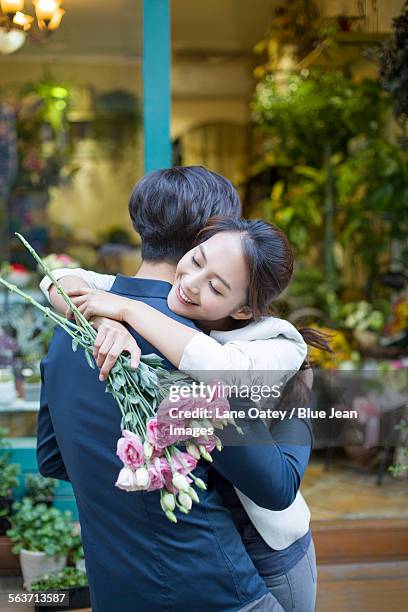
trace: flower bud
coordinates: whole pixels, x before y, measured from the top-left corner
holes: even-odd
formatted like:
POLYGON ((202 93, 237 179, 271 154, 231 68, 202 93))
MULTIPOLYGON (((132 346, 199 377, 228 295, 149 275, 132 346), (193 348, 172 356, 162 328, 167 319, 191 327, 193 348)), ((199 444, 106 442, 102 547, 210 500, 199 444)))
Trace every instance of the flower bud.
POLYGON ((198 460, 201 458, 200 452, 199 451, 196 445, 192 443, 188 443, 186 446, 186 449, 189 454, 194 458, 198 460))
POLYGON ((146 459, 150 459, 152 457, 153 451, 153 446, 149 441, 145 440, 143 444, 144 453, 146 458, 146 459))
POLYGON ((191 420, 189 426, 193 429, 201 429, 202 427, 201 423, 197 420, 191 420))
POLYGON ((207 487, 205 483, 202 479, 198 478, 197 477, 194 481, 195 485, 200 489, 202 490, 206 490, 207 488, 207 487))
POLYGON ((180 513, 181 512, 185 514, 188 514, 189 512, 189 510, 183 506, 179 506, 180 513))
POLYGON ((223 447, 222 446, 221 440, 216 436, 214 436, 214 437, 216 448, 219 451, 221 451, 223 447))
POLYGON ((181 474, 177 472, 173 473, 172 483, 176 489, 181 490, 179 491, 187 492, 189 487, 189 484, 186 477, 181 474))
POLYGON ((165 513, 167 518, 172 522, 175 523, 177 523, 177 519, 175 515, 172 511, 168 510, 165 513))
POLYGON ((213 423, 208 419, 203 419, 201 422, 202 426, 208 430, 213 428, 213 423))
POLYGON ((149 476, 148 470, 144 467, 143 466, 138 468, 135 472, 135 478, 136 486, 141 489, 144 489, 148 487, 150 479, 149 476))
POLYGON ((161 499, 161 503, 162 507, 165 512, 170 511, 174 511, 176 503, 175 502, 175 496, 171 493, 166 493, 162 495, 161 499))
POLYGON ((199 503, 200 501, 197 493, 194 489, 194 488, 190 486, 188 492, 187 492, 188 494, 195 503, 199 503))
POLYGON ((211 463, 213 460, 211 456, 207 451, 203 445, 199 445, 199 450, 202 458, 211 463))
POLYGON ((178 494, 178 500, 181 506, 182 506, 188 510, 190 510, 192 506, 192 499, 189 494, 188 494, 184 492, 178 494))
POLYGON ((216 429, 223 430, 224 426, 221 421, 217 420, 214 420, 213 423, 213 427, 216 429))

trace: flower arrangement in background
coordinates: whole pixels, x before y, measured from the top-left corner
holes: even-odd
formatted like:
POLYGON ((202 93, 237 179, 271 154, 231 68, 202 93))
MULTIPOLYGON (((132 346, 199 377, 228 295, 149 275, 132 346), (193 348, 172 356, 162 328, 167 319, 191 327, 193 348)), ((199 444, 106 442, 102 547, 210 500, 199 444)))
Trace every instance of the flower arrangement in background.
POLYGON ((312 347, 310 349, 309 355, 313 365, 328 370, 338 370, 342 363, 349 362, 353 362, 358 360, 359 356, 358 352, 353 350, 344 333, 339 330, 315 325, 311 325, 311 327, 328 334, 331 348, 333 352, 331 353, 312 347))
MULTIPOLYGON (((80 263, 69 255, 64 253, 57 254, 53 253, 46 256, 43 260, 44 264, 51 270, 62 268, 71 268, 71 269, 80 267, 80 263)), ((38 271, 41 272, 41 267, 42 266, 38 265, 38 271)))
POLYGON ((374 306, 363 300, 359 302, 349 302, 342 307, 341 314, 344 320, 344 327, 359 331, 364 332, 369 330, 379 332, 382 328, 384 324, 384 314, 379 310, 374 308, 374 306))
POLYGON ((2 264, 1 269, 1 274, 5 276, 9 282, 16 285, 20 287, 26 286, 29 282, 31 278, 31 273, 24 264, 16 263, 9 263, 7 262, 2 264))

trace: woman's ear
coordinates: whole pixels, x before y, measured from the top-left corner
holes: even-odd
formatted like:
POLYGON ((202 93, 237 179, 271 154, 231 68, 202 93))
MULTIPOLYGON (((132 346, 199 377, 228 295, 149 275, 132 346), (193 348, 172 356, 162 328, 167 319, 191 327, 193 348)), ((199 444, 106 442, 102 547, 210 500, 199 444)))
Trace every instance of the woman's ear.
POLYGON ((250 307, 248 306, 244 306, 239 309, 230 315, 233 319, 238 320, 247 320, 253 318, 253 313, 250 307))

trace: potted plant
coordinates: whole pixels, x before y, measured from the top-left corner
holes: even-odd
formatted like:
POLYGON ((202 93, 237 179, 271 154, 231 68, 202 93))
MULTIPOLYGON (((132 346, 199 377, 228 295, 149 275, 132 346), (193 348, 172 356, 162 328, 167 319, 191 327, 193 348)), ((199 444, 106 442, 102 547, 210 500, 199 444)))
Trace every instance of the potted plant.
MULTIPOLYGON (((88 608, 90 607, 90 597, 87 577, 85 572, 79 570, 74 567, 66 567, 55 575, 45 575, 32 582, 30 591, 38 592, 45 592, 49 591, 61 593, 67 593, 68 597, 69 605, 53 606, 53 610, 58 611, 62 610, 88 608)), ((49 608, 44 606, 35 606, 35 612, 48 612, 49 608)))
POLYGON ((14 559, 11 550, 11 543, 9 538, 5 535, 10 526, 10 517, 13 500, 12 489, 18 485, 18 475, 20 470, 18 464, 9 463, 9 454, 6 450, 6 445, 4 438, 7 430, 0 428, 0 569, 11 569, 15 566, 14 559))
POLYGON ((40 398, 41 388, 41 376, 39 364, 38 363, 29 367, 23 368, 22 373, 24 380, 24 398, 26 401, 39 402, 40 398))
POLYGON ((4 535, 10 526, 9 517, 10 517, 13 498, 12 495, 12 489, 18 485, 18 477, 20 469, 18 464, 9 463, 9 454, 5 450, 7 446, 4 439, 7 429, 0 429, 0 535, 4 535))
POLYGON ((19 555, 21 568, 25 585, 28 589, 33 579, 45 574, 54 574, 61 570, 66 564, 68 552, 75 543, 71 513, 67 511, 63 513, 54 507, 49 508, 43 503, 34 505, 32 499, 24 498, 22 502, 16 502, 13 506, 13 513, 11 518, 12 528, 8 530, 7 534, 13 542, 12 552, 19 555))
POLYGON ((0 328, 0 405, 10 405, 14 400, 16 396, 14 373, 12 367, 14 356, 17 350, 17 344, 14 339, 5 333, 0 328))
POLYGON ((46 478, 38 474, 27 474, 25 481, 25 496, 30 498, 34 504, 45 503, 47 507, 51 507, 54 498, 57 481, 52 478, 46 478))

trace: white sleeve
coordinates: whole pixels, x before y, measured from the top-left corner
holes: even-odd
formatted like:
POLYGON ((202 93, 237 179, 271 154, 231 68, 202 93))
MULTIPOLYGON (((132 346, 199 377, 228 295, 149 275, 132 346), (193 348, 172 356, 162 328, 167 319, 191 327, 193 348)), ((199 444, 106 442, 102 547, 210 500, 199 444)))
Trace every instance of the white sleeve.
MULTIPOLYGON (((52 270, 54 276, 58 280, 66 276, 73 276, 81 278, 88 287, 95 289, 99 289, 107 291, 110 290, 116 277, 114 275, 102 274, 78 268, 73 269, 67 268, 52 270)), ((52 284, 52 282, 46 275, 40 283, 40 289, 44 294, 48 301, 49 299, 49 290, 52 284)))
POLYGON ((283 337, 249 341, 232 341, 222 345, 202 332, 194 336, 185 347, 180 364, 179 369, 200 380, 207 379, 203 382, 210 382, 222 373, 222 380, 228 384, 245 384, 265 378, 267 372, 285 373, 289 372, 293 373, 299 369, 306 356, 308 346, 283 337))

